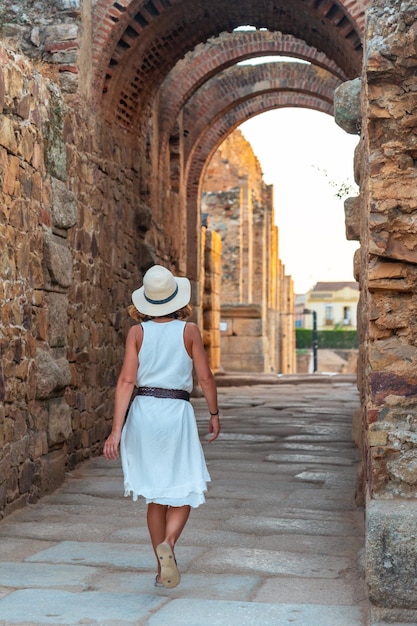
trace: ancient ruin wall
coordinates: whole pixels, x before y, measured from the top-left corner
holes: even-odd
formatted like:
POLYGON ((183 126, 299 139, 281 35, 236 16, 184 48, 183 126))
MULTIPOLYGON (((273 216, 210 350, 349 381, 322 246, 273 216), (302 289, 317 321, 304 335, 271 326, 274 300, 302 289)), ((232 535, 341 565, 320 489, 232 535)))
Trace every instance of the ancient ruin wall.
POLYGON ((370 317, 366 332, 365 378, 367 402, 369 488, 372 495, 388 495, 415 496, 417 481, 417 450, 414 433, 417 429, 417 305, 415 298, 417 283, 417 244, 416 231, 417 197, 415 192, 417 179, 417 121, 416 104, 417 78, 415 72, 417 65, 417 8, 413 2, 377 2, 369 15, 364 73, 364 104, 367 123, 364 129, 365 157, 361 183, 366 207, 361 239, 364 283, 367 287, 365 298, 370 317))
POLYGON ((261 167, 251 147, 239 130, 230 134, 214 154, 207 167, 202 186, 202 209, 209 227, 218 233, 222 241, 222 278, 221 291, 222 319, 227 326, 222 332, 221 364, 226 371, 255 371, 259 372, 282 371, 295 372, 295 346, 293 340, 294 332, 284 332, 288 327, 281 324, 283 315, 287 321, 292 310, 292 282, 284 274, 284 269, 278 257, 278 239, 274 216, 272 187, 264 183, 261 167))
POLYGON ((416 235, 417 205, 416 187, 417 179, 417 8, 414 2, 377 0, 369 12, 364 55, 363 86, 363 134, 360 148, 361 220, 361 251, 358 266, 361 283, 361 301, 360 330, 362 343, 359 373, 364 416, 364 453, 366 468, 366 574, 374 621, 417 623, 417 592, 415 539, 417 531, 417 345, 417 239, 416 235))
MULTIPOLYGON (((0 295, 2 303, 0 330, 1 359, 0 366, 0 511, 7 513, 24 503, 33 501, 62 482, 66 469, 98 451, 111 421, 113 389, 121 363, 124 340, 129 322, 126 312, 132 290, 139 283, 143 270, 153 262, 156 253, 144 240, 150 224, 150 210, 137 200, 140 183, 138 169, 139 157, 127 136, 118 136, 97 124, 80 104, 68 106, 65 96, 57 84, 46 77, 25 56, 0 47, 0 220, 1 270, 0 295)), ((155 227, 153 240, 157 242, 159 230, 155 227)))

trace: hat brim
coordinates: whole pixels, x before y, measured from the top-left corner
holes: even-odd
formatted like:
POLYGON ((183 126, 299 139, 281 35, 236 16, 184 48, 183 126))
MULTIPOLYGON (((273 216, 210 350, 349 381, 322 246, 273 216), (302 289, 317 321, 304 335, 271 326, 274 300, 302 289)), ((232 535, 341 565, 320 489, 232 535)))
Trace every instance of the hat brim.
POLYGON ((184 277, 174 277, 178 287, 177 293, 173 299, 168 302, 161 304, 152 304, 146 300, 143 286, 136 290, 132 294, 132 301, 137 310, 142 314, 156 317, 166 315, 174 312, 189 304, 191 297, 191 286, 189 280, 184 277))

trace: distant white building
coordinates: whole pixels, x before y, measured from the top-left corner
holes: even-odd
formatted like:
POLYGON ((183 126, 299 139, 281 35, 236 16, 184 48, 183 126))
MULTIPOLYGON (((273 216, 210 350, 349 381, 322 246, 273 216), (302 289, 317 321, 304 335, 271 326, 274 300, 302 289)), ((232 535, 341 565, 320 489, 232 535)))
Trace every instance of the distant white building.
POLYGON ((307 294, 296 296, 295 304, 296 326, 298 327, 311 329, 313 326, 313 317, 312 312, 315 311, 317 320, 317 330, 332 330, 337 329, 356 330, 357 326, 357 308, 359 297, 359 286, 357 282, 318 282, 307 294), (304 309, 311 313, 303 313, 304 309))

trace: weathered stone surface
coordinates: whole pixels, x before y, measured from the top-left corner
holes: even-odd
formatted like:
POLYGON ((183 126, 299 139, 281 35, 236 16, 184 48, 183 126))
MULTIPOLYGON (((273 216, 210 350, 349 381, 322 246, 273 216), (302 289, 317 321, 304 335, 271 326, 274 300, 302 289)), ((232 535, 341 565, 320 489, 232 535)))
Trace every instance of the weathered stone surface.
POLYGON ((53 491, 63 483, 65 477, 66 455, 60 450, 56 450, 42 457, 41 462, 40 480, 42 493, 48 493, 53 491))
POLYGON ((70 23, 66 24, 65 23, 61 24, 57 24, 46 27, 44 32, 45 40, 46 45, 64 41, 72 40, 77 39, 78 33, 78 25, 74 23, 70 23))
POLYGON ((347 198, 344 202, 345 219, 346 233, 346 238, 349 240, 353 240, 360 241, 360 217, 362 204, 360 195, 356 197, 351 197, 347 198))
POLYGON ((49 324, 48 335, 50 347, 64 347, 66 343, 68 331, 68 308, 69 304, 67 294, 63 294, 50 292, 47 297, 49 313, 49 324))
POLYGON ((48 435, 48 442, 51 447, 68 440, 72 433, 71 416, 71 410, 63 397, 49 400, 49 412, 48 435))
POLYGON ((404 343, 399 342, 396 337, 391 337, 387 339, 373 342, 369 349, 369 359, 372 366, 375 371, 387 370, 391 370, 394 375, 399 376, 404 375, 408 372, 413 372, 413 368, 415 368, 417 363, 417 347, 404 343))
POLYGON ((56 360, 45 350, 38 350, 36 357, 36 398, 47 398, 53 392, 64 388, 71 383, 71 373, 67 360, 63 358, 56 360))
POLYGON ((0 144, 7 149, 10 153, 15 154, 17 153, 17 144, 15 135, 14 130, 13 121, 9 118, 4 115, 0 115, 0 144))
POLYGON ((52 198, 52 204, 51 211, 54 225, 60 228, 67 229, 75 225, 77 218, 77 203, 73 192, 69 190, 65 184, 58 179, 52 178, 51 182, 52 198))
POLYGON ((417 535, 417 503, 412 500, 393 499, 395 500, 372 500, 367 503, 366 518, 366 549, 367 579, 371 601, 382 607, 392 607, 417 608, 417 579, 415 575, 417 567, 417 553, 414 539, 417 535))
POLYGON ((64 124, 67 108, 59 88, 54 84, 50 82, 49 89, 49 96, 51 101, 49 117, 43 121, 43 131, 46 148, 45 153, 45 165, 49 173, 53 176, 61 180, 66 180, 67 176, 66 148, 63 133, 64 124))
POLYGON ((45 249, 45 259, 51 280, 62 287, 70 287, 72 280, 72 257, 71 252, 68 248, 65 240, 45 231, 44 235, 45 249))
MULTIPOLYGON (((387 470, 391 479, 399 482, 403 482, 411 486, 417 485, 417 450, 410 450, 403 453, 399 458, 388 461, 387 466, 387 470)), ((409 442, 407 443, 417 444, 417 437, 414 432, 414 436, 409 436, 403 439, 402 443, 409 442)))
POLYGON ((334 98, 334 117, 337 124, 347 132, 351 134, 359 134, 361 126, 362 111, 361 110, 361 87, 362 85, 360 77, 349 81, 345 82, 335 89, 334 98))

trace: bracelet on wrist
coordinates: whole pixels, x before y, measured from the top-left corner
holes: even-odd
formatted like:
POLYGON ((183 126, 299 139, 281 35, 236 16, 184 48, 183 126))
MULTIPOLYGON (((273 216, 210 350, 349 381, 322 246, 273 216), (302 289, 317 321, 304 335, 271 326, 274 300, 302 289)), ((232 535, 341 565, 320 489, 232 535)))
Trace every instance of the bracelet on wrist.
POLYGON ((211 416, 215 416, 219 414, 219 413, 218 409, 217 411, 213 413, 214 412, 209 411, 209 412, 211 416))

